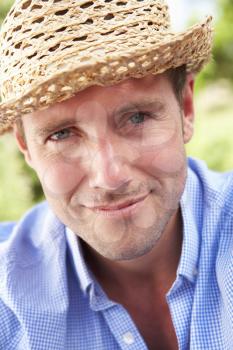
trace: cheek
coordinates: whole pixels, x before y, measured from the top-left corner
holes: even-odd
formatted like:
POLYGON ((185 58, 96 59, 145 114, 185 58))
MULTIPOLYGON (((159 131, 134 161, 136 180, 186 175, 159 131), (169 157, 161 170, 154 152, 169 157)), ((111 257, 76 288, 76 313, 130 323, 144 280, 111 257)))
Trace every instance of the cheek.
POLYGON ((39 173, 39 177, 45 193, 51 197, 55 198, 63 196, 73 191, 78 185, 81 181, 83 177, 83 173, 79 166, 70 163, 60 162, 51 162, 51 164, 44 165, 42 169, 40 169, 39 173))
POLYGON ((158 174, 163 175, 167 177, 173 176, 177 174, 184 168, 185 162, 185 156, 184 147, 178 143, 174 142, 173 143, 160 148, 156 147, 150 147, 142 149, 140 153, 141 153, 139 157, 136 161, 138 167, 139 167, 151 175, 158 174))

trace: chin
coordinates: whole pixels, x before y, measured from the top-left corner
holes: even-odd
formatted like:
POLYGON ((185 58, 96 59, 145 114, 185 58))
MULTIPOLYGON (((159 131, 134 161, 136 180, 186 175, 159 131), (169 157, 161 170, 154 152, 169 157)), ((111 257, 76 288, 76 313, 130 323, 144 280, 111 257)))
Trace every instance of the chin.
POLYGON ((133 230, 125 234, 121 240, 113 242, 113 241, 106 242, 106 238, 101 237, 92 237, 92 239, 87 241, 87 237, 80 236, 82 240, 86 243, 89 248, 105 258, 114 261, 120 261, 131 260, 139 258, 151 252, 156 245, 162 235, 161 231, 157 232, 155 228, 148 230, 142 230, 136 232, 133 230))

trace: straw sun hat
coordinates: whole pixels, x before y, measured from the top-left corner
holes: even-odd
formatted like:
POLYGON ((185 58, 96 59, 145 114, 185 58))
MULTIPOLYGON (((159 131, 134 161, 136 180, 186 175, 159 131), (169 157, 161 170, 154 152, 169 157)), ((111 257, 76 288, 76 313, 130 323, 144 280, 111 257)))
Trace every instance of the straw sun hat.
POLYGON ((34 111, 45 108, 55 103, 69 98, 78 92, 92 85, 98 85, 105 86, 114 84, 130 77, 142 77, 148 74, 156 74, 161 73, 170 68, 186 64, 188 72, 198 72, 210 58, 212 38, 211 17, 181 33, 175 33, 171 31, 167 4, 162 0, 22 0, 17 0, 3 23, 0 38, 0 88, 2 99, 0 106, 0 135, 11 128, 16 118, 34 111))

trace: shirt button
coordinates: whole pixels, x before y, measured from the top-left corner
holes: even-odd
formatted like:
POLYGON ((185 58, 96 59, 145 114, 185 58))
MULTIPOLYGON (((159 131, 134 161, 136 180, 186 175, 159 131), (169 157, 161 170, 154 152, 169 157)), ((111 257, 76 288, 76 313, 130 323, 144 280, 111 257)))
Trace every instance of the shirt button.
POLYGON ((123 338, 124 343, 127 343, 125 344, 130 345, 134 343, 134 337, 132 333, 131 332, 127 332, 123 335, 122 339, 123 338))

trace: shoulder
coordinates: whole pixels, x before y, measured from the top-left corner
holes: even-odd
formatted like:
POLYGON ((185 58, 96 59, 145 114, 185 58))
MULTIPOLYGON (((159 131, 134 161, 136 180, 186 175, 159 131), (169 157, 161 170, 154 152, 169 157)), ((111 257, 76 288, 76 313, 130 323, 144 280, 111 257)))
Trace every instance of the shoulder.
POLYGON ((42 204, 37 205, 30 210, 17 222, 0 223, 0 278, 8 275, 10 265, 11 266, 25 267, 27 266, 36 264, 40 259, 47 254, 48 248, 51 242, 55 241, 56 237, 60 234, 63 227, 62 223, 59 221, 50 209, 46 201, 41 203, 42 204))
MULTIPOLYGON (((16 349, 19 343, 22 348, 27 349, 25 341, 27 342, 25 330, 22 324, 34 325, 38 320, 34 319, 32 315, 38 315, 45 304, 47 309, 53 303, 53 299, 59 296, 59 300, 63 300, 59 288, 65 291, 66 275, 66 242, 64 232, 64 225, 60 222, 49 208, 48 203, 44 202, 29 210, 17 223, 0 223, 0 234, 4 238, 0 244, 0 320, 1 324, 0 337, 0 350, 2 345, 6 349, 16 349)), ((34 330, 38 328, 38 324, 34 326, 34 330)))
POLYGON ((233 269, 233 257, 232 257, 233 245, 233 172, 231 171, 223 173, 216 172, 209 169, 204 162, 190 158, 189 162, 188 177, 184 195, 181 202, 184 208, 188 208, 189 221, 192 219, 196 226, 202 247, 202 251, 208 255, 205 259, 212 259, 213 265, 222 255, 224 259, 220 260, 233 269))
POLYGON ((14 253, 18 248, 18 253, 21 254, 25 243, 25 239, 29 232, 31 227, 39 225, 38 219, 41 212, 45 213, 46 207, 45 202, 33 208, 25 214, 19 222, 6 222, 0 223, 0 278, 1 282, 0 287, 0 318, 1 322, 0 339, 0 348, 9 349, 17 348, 17 345, 22 336, 21 334, 22 330, 20 324, 10 300, 12 296, 8 294, 8 286, 14 284, 14 277, 20 277, 14 273, 13 260, 14 253), (11 271, 13 271, 13 279, 11 279, 11 271))
POLYGON ((225 172, 218 172, 208 169, 208 168, 205 162, 192 158, 188 158, 188 178, 187 185, 189 192, 193 192, 198 202, 202 202, 203 209, 207 208, 210 209, 227 214, 229 217, 233 217, 233 208, 232 204, 233 196, 233 171, 225 172))
POLYGON ((204 163, 193 160, 190 163, 192 169, 198 177, 202 194, 203 192, 203 201, 202 212, 203 216, 202 223, 202 254, 201 254, 203 265, 206 266, 212 263, 211 278, 216 280, 222 299, 227 311, 228 319, 230 325, 233 326, 233 281, 232 277, 233 267, 233 206, 233 172, 219 173, 211 171, 206 167, 204 163))
POLYGON ((46 202, 42 202, 31 209, 25 213, 25 215, 17 222, 0 222, 0 242, 2 242, 6 241, 11 238, 11 234, 12 235, 16 228, 23 227, 25 231, 30 225, 38 223, 38 219, 42 214, 43 216, 47 210, 48 212, 48 206, 46 202))
POLYGON ((39 204, 28 210, 18 222, 0 222, 0 242, 6 242, 11 238, 15 231, 15 230, 22 229, 26 232, 31 226, 38 225, 42 222, 40 220, 42 216, 44 216, 48 210, 48 206, 46 202, 43 202, 39 204))

